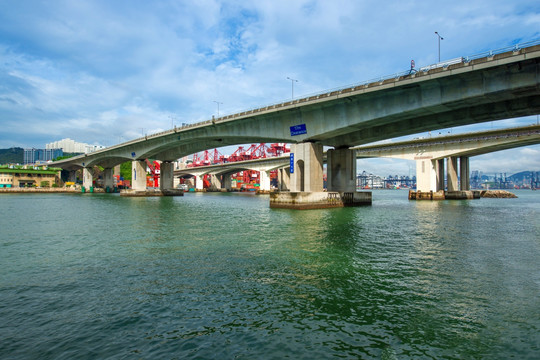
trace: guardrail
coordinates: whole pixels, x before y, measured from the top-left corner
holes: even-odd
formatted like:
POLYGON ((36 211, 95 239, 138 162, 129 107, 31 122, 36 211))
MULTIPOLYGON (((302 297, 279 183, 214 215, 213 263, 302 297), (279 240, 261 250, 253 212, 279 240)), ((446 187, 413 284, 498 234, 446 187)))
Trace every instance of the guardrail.
POLYGON ((354 149, 358 154, 367 153, 374 151, 378 151, 397 150, 415 148, 425 147, 428 142, 431 145, 439 145, 476 142, 486 140, 506 139, 511 138, 516 138, 525 136, 540 135, 540 129, 535 129, 520 128, 516 129, 507 129, 511 132, 505 133, 500 133, 501 131, 505 131, 506 129, 501 130, 497 130, 493 133, 480 134, 478 133, 468 133, 457 135, 453 135, 442 137, 433 137, 421 139, 415 139, 416 141, 411 143, 403 144, 398 143, 394 144, 385 144, 370 146, 366 146, 366 148, 358 148, 354 149), (457 140, 456 137, 462 137, 457 140))

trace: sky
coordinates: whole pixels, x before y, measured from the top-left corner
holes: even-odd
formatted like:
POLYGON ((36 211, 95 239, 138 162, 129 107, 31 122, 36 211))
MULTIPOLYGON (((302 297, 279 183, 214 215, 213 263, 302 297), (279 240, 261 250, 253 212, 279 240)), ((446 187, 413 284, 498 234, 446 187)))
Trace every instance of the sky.
MULTIPOLYGON (((528 0, 378 1, 356 0, 262 0, 258 1, 174 0, 116 0, 76 1, 0 0, 0 148, 21 147, 45 148, 45 144, 65 138, 85 143, 108 146, 179 125, 207 120, 218 113, 223 115, 290 99, 294 87, 294 96, 298 97, 407 70, 412 59, 418 67, 438 62, 439 41, 435 30, 444 38, 440 42, 440 60, 471 55, 528 41, 540 39, 540 2, 528 0)), ((540 170, 540 145, 483 155, 471 159, 471 170, 511 173, 524 170, 540 170)), ((400 160, 359 160, 358 170, 385 176, 392 174, 408 174, 413 163, 400 160)), ((453 133, 532 124, 538 121, 536 116, 442 130, 453 133)))

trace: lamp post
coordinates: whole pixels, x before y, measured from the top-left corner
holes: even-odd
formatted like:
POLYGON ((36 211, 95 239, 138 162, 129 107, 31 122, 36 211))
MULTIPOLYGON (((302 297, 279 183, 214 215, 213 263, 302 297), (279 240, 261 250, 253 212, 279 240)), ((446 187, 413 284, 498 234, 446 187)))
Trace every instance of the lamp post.
POLYGON ((224 103, 216 101, 214 101, 212 102, 215 102, 217 105, 217 118, 219 118, 219 105, 224 103))
POLYGON ((171 121, 171 128, 175 127, 174 126, 174 122, 176 119, 176 117, 174 116, 168 115, 170 116, 168 116, 171 121))
POLYGON ((288 80, 291 80, 291 100, 295 99, 294 98, 294 82, 298 82, 298 80, 290 78, 291 77, 287 77, 288 80))
POLYGON ((435 32, 435 33, 438 37, 438 60, 440 63, 440 41, 445 39, 436 31, 435 32))

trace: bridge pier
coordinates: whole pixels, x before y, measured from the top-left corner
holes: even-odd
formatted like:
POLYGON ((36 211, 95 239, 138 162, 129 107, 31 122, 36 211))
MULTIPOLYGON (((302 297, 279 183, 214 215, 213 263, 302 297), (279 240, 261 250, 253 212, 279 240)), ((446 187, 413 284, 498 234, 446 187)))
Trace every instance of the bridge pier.
POLYGON ((292 167, 290 170, 290 184, 291 192, 323 192, 323 147, 321 144, 309 143, 291 144, 292 167))
POLYGON ((210 181, 211 185, 209 190, 214 191, 221 191, 222 185, 221 175, 211 174, 210 177, 210 181))
POLYGON ((278 172, 278 191, 286 191, 290 189, 290 168, 282 168, 277 170, 278 172))
POLYGON ((270 176, 269 171, 260 170, 260 182, 259 191, 265 193, 271 192, 270 191, 270 176))
POLYGON ((343 148, 341 149, 331 149, 327 151, 327 187, 328 191, 345 192, 356 192, 356 152, 347 148, 343 148))
POLYGON ((172 162, 168 161, 163 161, 160 166, 160 190, 162 191, 166 190, 165 191, 174 189, 174 175, 173 173, 174 169, 174 165, 172 162))
POLYGON ((281 192, 271 193, 270 200, 270 208, 306 209, 329 208, 371 204, 371 192, 357 192, 355 183, 356 173, 356 164, 355 151, 347 149, 337 149, 333 151, 329 151, 327 167, 331 185, 326 192, 323 188, 323 148, 322 144, 307 143, 291 144, 290 192, 281 192))
POLYGON ((229 174, 223 174, 222 187, 221 186, 222 191, 223 189, 229 192, 232 191, 232 182, 231 175, 229 174))
POLYGON ((94 173, 93 168, 85 167, 83 169, 83 186, 82 191, 84 192, 88 190, 88 191, 92 192, 93 190, 93 177, 94 173))
POLYGON ((131 186, 132 190, 137 191, 146 191, 147 180, 146 175, 146 161, 134 160, 132 163, 132 179, 131 186))
POLYGON ((459 191, 458 176, 458 161, 457 157, 447 157, 447 188, 449 192, 459 191))
POLYGON ((114 190, 114 177, 113 179, 114 169, 112 168, 105 168, 104 171, 104 187, 106 192, 113 192, 114 190))
POLYGON ((445 192, 445 184, 444 177, 445 163, 444 159, 417 159, 416 166, 417 192, 411 191, 409 194, 409 200, 433 200, 456 199, 474 199, 479 198, 479 194, 470 190, 469 160, 468 156, 460 156, 458 165, 458 157, 450 156, 447 159, 446 179, 447 189, 445 192))
POLYGON ((466 191, 470 190, 470 166, 469 157, 467 156, 462 156, 459 158, 460 164, 460 187, 462 191, 466 191))
POLYGON ((199 175, 195 176, 195 187, 196 191, 203 191, 204 187, 203 181, 204 175, 199 175))
POLYGON ((147 165, 145 161, 135 160, 132 163, 132 189, 122 190, 120 194, 122 196, 134 197, 157 196, 183 196, 183 191, 178 189, 174 189, 174 164, 169 161, 162 161, 160 168, 160 188, 148 190, 146 184, 147 179, 146 177, 147 173, 146 169, 147 165))

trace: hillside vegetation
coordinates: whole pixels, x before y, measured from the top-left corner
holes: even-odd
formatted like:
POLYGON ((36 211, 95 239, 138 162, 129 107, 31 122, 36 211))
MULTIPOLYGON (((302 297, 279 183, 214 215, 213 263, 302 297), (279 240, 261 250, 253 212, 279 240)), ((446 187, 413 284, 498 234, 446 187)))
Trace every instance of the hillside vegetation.
POLYGON ((4 164, 17 163, 22 164, 24 160, 24 150, 23 148, 13 147, 15 148, 4 149, 0 149, 0 164, 4 164))

